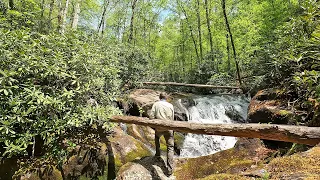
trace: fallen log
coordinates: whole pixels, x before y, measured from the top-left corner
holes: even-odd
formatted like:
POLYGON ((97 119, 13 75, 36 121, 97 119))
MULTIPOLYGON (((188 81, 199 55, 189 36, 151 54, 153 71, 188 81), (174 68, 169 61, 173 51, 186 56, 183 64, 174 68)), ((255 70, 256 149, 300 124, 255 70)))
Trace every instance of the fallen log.
POLYGON ((311 145, 315 145, 320 143, 320 128, 318 127, 295 126, 289 125, 263 124, 207 124, 193 123, 178 121, 171 121, 156 119, 151 119, 133 116, 114 116, 109 120, 113 122, 118 122, 148 126, 159 129, 170 130, 187 133, 202 134, 213 135, 230 136, 239 137, 256 138, 270 140, 282 141, 303 144, 311 145))
POLYGON ((169 82, 143 82, 144 85, 157 85, 172 86, 176 86, 193 87, 204 88, 221 89, 240 89, 239 87, 233 86, 216 86, 212 85, 196 84, 187 84, 183 83, 169 82))

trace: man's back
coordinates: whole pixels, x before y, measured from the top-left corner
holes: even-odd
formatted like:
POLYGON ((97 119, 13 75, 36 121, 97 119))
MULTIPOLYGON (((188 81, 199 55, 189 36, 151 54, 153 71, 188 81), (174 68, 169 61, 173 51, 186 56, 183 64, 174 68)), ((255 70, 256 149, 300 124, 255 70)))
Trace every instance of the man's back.
POLYGON ((155 103, 154 104, 151 111, 151 118, 161 119, 168 120, 174 120, 174 114, 173 105, 163 100, 161 100, 155 103))

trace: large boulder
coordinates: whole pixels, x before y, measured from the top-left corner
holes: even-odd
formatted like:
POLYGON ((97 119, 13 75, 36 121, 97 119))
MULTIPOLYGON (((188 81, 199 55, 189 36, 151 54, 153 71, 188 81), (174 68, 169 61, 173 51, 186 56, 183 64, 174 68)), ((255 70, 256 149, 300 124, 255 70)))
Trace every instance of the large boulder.
POLYGON ((248 122, 251 123, 263 123, 284 124, 293 123, 294 115, 294 113, 290 111, 287 107, 286 103, 278 97, 278 93, 276 90, 272 89, 268 89, 266 90, 262 90, 257 93, 252 99, 249 106, 248 113, 248 122))
POLYGON ((254 168, 274 151, 265 148, 259 139, 254 139, 240 138, 236 144, 233 148, 226 150, 210 155, 201 157, 185 159, 180 159, 177 165, 176 172, 174 173, 178 179, 182 179, 187 180, 204 178, 205 179, 228 179, 229 177, 232 179, 242 179, 241 174, 249 169, 254 168))
POLYGON ((131 115, 135 115, 137 116, 141 115, 145 117, 149 117, 150 115, 151 109, 153 104, 159 100, 159 95, 161 92, 162 91, 158 91, 149 89, 137 89, 133 91, 132 91, 129 96, 130 105, 128 106, 131 106, 131 112, 129 108, 129 112, 131 115))
POLYGON ((176 178, 173 176, 168 176, 167 173, 166 165, 163 159, 162 158, 152 157, 143 157, 145 158, 128 163, 121 167, 117 176, 117 180, 129 180, 133 179, 142 180, 172 180, 176 178))

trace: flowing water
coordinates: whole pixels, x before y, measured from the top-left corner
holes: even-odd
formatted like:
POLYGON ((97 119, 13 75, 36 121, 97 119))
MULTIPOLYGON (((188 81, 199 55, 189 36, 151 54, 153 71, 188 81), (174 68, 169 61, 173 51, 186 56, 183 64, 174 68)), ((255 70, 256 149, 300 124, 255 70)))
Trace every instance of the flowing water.
MULTIPOLYGON (((249 98, 243 95, 213 95, 209 96, 196 96, 192 97, 193 104, 186 107, 179 99, 179 106, 182 106, 182 109, 186 111, 187 118, 189 122, 200 123, 222 124, 227 123, 235 123, 244 122, 247 117, 247 111, 249 103, 249 98)), ((208 135, 187 134, 185 138, 181 152, 180 157, 195 157, 207 155, 215 153, 219 151, 231 148, 234 146, 237 140, 235 137, 208 135)))

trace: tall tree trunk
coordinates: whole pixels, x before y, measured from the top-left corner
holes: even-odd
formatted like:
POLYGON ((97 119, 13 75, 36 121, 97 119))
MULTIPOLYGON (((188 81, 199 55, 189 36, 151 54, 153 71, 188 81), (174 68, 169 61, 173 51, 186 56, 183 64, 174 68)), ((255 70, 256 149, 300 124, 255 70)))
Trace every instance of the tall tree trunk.
POLYGON ((45 20, 44 19, 44 18, 45 4, 44 6, 45 2, 45 0, 42 0, 41 3, 40 7, 41 5, 41 12, 40 19, 39 30, 41 31, 43 29, 45 20))
POLYGON ((197 0, 197 5, 196 9, 197 13, 197 17, 198 31, 199 44, 200 54, 200 64, 203 59, 203 55, 202 40, 201 28, 201 24, 200 9, 200 0, 197 0))
POLYGON ((62 23, 63 8, 62 4, 62 0, 59 0, 58 7, 59 5, 59 10, 57 18, 58 22, 58 31, 60 32, 61 31, 62 23))
POLYGON ((211 31, 211 27, 210 18, 209 19, 210 15, 208 5, 208 0, 205 0, 206 17, 207 25, 208 32, 208 36, 210 44, 210 55, 213 66, 212 68, 214 69, 215 65, 214 66, 215 61, 214 63, 213 48, 213 43, 211 31))
POLYGON ((42 0, 41 5, 41 20, 44 16, 44 11, 45 7, 44 9, 45 0, 42 0))
POLYGON ((131 43, 133 38, 134 25, 135 9, 137 1, 138 0, 132 0, 131 8, 132 12, 130 24, 130 31, 129 35, 128 42, 131 43))
POLYGON ((185 33, 183 20, 180 21, 180 25, 181 31, 180 29, 182 36, 182 45, 181 49, 182 59, 183 66, 182 64, 183 72, 183 79, 185 79, 185 71, 186 65, 185 60, 186 62, 185 53, 186 55, 185 50, 185 33))
POLYGON ((65 31, 66 25, 67 14, 68 12, 69 0, 66 0, 64 8, 62 8, 62 2, 61 2, 62 0, 59 2, 61 3, 60 6, 60 11, 58 16, 59 26, 59 31, 62 35, 65 31), (59 19, 60 16, 60 21, 59 19))
POLYGON ((197 58, 198 68, 200 68, 200 59, 198 50, 196 40, 193 34, 193 31, 190 23, 189 20, 188 16, 182 4, 178 1, 178 3, 180 7, 182 10, 187 22, 190 33, 190 35, 192 39, 194 46, 197 58))
POLYGON ((105 19, 107 7, 109 5, 109 1, 107 0, 105 0, 104 3, 103 7, 103 11, 100 22, 99 22, 97 30, 98 30, 98 34, 100 32, 100 28, 102 33, 103 30, 103 27, 105 19))
POLYGON ((52 18, 53 8, 54 10, 54 5, 55 1, 53 0, 51 0, 51 2, 49 6, 49 11, 48 20, 49 28, 51 28, 52 24, 51 22, 52 18))
POLYGON ((228 57, 227 64, 227 70, 228 74, 232 74, 230 73, 231 67, 230 52, 230 46, 229 39, 229 35, 227 32, 226 37, 227 52, 228 57))
POLYGON ((79 18, 80 8, 80 4, 81 0, 76 0, 76 3, 74 9, 74 14, 72 24, 72 29, 75 29, 73 30, 77 29, 79 18))
POLYGON ((227 30, 230 36, 231 43, 233 51, 233 54, 236 66, 237 74, 240 86, 242 85, 241 77, 240 75, 240 71, 237 59, 235 46, 234 43, 232 34, 228 20, 226 12, 225 0, 222 0, 222 5, 223 13, 226 25, 227 30))

